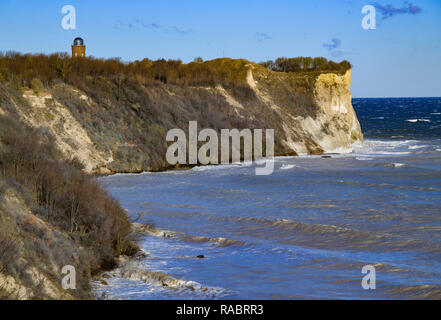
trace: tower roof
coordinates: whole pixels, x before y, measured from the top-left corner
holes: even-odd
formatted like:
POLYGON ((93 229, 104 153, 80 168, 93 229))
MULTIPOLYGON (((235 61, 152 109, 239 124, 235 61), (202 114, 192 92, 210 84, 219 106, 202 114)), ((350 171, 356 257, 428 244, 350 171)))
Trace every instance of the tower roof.
POLYGON ((73 44, 74 45, 83 46, 84 44, 84 40, 82 38, 78 37, 74 39, 73 44))

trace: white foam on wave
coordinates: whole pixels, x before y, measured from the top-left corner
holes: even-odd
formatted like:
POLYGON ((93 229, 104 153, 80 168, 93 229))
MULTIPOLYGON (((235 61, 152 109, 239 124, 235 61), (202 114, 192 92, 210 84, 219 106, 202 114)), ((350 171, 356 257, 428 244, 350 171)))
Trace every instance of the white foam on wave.
POLYGON ((411 144, 413 143, 417 143, 420 141, 416 140, 366 140, 363 146, 369 145, 370 146, 381 146, 394 147, 411 144))
POLYGON ((118 173, 106 175, 100 176, 97 177, 97 180, 110 180, 115 178, 119 178, 135 176, 150 175, 154 173, 150 172, 144 171, 145 172, 137 173, 118 173))
POLYGON ((411 153, 412 152, 396 152, 382 151, 378 151, 375 153, 382 155, 407 155, 411 153))
POLYGON ((361 159, 365 158, 369 158, 377 156, 403 156, 411 154, 413 149, 419 149, 421 145, 420 141, 414 140, 366 140, 361 146, 357 146, 354 150, 355 156, 361 159))
MULTIPOLYGON (((259 166, 268 162, 274 162, 275 158, 265 158, 260 160, 250 161, 236 162, 229 164, 207 165, 196 166, 191 169, 193 171, 200 171, 215 170, 219 170, 235 168, 241 168, 252 167, 253 165, 257 165, 259 166)), ((293 158, 291 157, 284 157, 287 158, 293 158)))
POLYGON ((406 165, 402 163, 393 163, 393 166, 396 168, 402 167, 406 165))
POLYGON ((430 120, 426 119, 408 119, 405 121, 413 123, 420 122, 431 122, 430 120))
POLYGON ((216 170, 220 170, 234 168, 239 168, 248 166, 250 165, 246 163, 242 164, 239 163, 235 164, 229 164, 211 165, 207 165, 197 166, 191 169, 193 171, 199 171, 216 170))
POLYGON ((424 148, 429 146, 426 145, 411 145, 413 146, 409 146, 408 149, 410 150, 414 150, 424 148))
POLYGON ((292 169, 298 166, 292 164, 290 165, 284 165, 279 169, 282 170, 287 170, 292 169))
POLYGON ((112 300, 122 298, 133 298, 157 296, 168 296, 171 294, 176 295, 189 296, 195 298, 203 298, 218 299, 230 295, 232 291, 219 287, 206 286, 196 281, 175 278, 165 273, 154 271, 149 271, 144 269, 135 262, 129 262, 107 273, 111 277, 106 280, 108 286, 99 281, 93 283, 95 293, 106 293, 107 297, 112 300))
POLYGON ((373 160, 373 158, 365 157, 356 157, 356 160, 363 161, 369 161, 373 160))
POLYGON ((208 166, 198 166, 191 169, 193 171, 206 171, 212 169, 216 169, 216 167, 214 166, 210 166, 206 165, 208 166))
MULTIPOLYGON (((357 148, 355 152, 357 156, 369 156, 404 156, 423 152, 426 150, 433 150, 430 143, 427 143, 427 140, 371 140, 367 139, 361 148, 357 148)), ((439 147, 438 143, 435 147, 439 147)))
POLYGON ((135 176, 144 175, 148 175, 152 174, 152 172, 144 171, 140 173, 116 173, 112 175, 108 175, 111 177, 128 176, 135 176))

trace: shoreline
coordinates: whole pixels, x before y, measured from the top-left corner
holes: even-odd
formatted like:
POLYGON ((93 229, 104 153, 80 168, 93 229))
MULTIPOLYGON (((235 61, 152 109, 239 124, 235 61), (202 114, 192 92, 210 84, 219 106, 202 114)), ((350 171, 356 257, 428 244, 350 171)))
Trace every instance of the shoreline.
MULTIPOLYGON (((370 143, 388 143, 399 142, 403 143, 436 141, 441 140, 441 137, 417 137, 413 138, 404 136, 402 137, 365 137, 364 141, 360 143, 353 143, 351 151, 345 152, 335 152, 335 150, 318 154, 291 155, 287 154, 281 155, 277 155, 272 159, 267 159, 264 161, 268 161, 282 159, 287 159, 318 158, 328 158, 334 156, 342 156, 354 154, 354 156, 358 156, 353 147, 358 147, 362 148, 370 143)), ((241 165, 246 166, 244 162, 236 162, 238 163, 218 164, 209 164, 185 165, 174 167, 167 167, 161 170, 143 171, 129 172, 125 171, 99 174, 101 173, 90 173, 90 175, 97 178, 101 178, 118 175, 138 175, 154 173, 160 173, 182 171, 188 171, 200 167, 209 167, 230 166, 241 165)), ((249 166, 255 164, 254 160, 249 166)))
MULTIPOLYGON (((328 221, 326 215, 321 217, 317 214, 317 220, 312 221, 304 220, 304 215, 297 216, 279 215, 280 214, 270 215, 266 218, 262 216, 254 218, 249 218, 246 212, 237 212, 238 216, 234 218, 227 213, 223 220, 223 216, 222 210, 212 211, 211 206, 207 209, 202 208, 187 216, 187 210, 177 216, 177 220, 173 221, 167 222, 169 218, 173 220, 174 215, 168 216, 167 214, 163 215, 161 210, 157 211, 156 207, 167 206, 162 210, 168 210, 175 207, 167 204, 177 203, 182 204, 185 200, 185 189, 180 189, 176 198, 174 197, 166 201, 159 201, 160 203, 148 207, 152 215, 146 216, 147 220, 139 220, 146 222, 141 226, 147 231, 147 238, 139 239, 146 242, 142 245, 144 251, 149 254, 146 261, 142 262, 139 266, 147 266, 144 271, 128 270, 126 267, 124 273, 127 277, 120 282, 115 278, 112 282, 108 282, 112 287, 108 287, 109 298, 113 298, 121 296, 131 299, 157 299, 178 298, 191 299, 195 297, 190 291, 186 292, 170 290, 171 285, 164 286, 156 280, 159 274, 166 275, 167 279, 173 279, 177 281, 188 281, 193 280, 207 286, 219 286, 232 291, 235 298, 238 293, 241 297, 255 297, 254 295, 250 295, 249 288, 257 285, 248 276, 244 276, 243 280, 246 284, 243 292, 240 287, 235 286, 233 281, 229 281, 234 278, 234 268, 227 266, 229 260, 225 261, 229 255, 231 257, 232 250, 240 252, 238 254, 244 254, 244 260, 239 259, 238 266, 241 262, 252 261, 256 268, 261 268, 266 264, 264 259, 261 263, 258 257, 265 259, 259 252, 266 252, 265 248, 270 252, 276 252, 268 259, 277 259, 284 258, 280 255, 285 249, 289 249, 291 245, 300 247, 300 251, 296 251, 292 254, 301 254, 307 257, 307 259, 320 259, 321 255, 325 254, 333 263, 337 263, 346 269, 351 270, 355 273, 361 271, 361 264, 367 260, 360 260, 360 254, 365 254, 365 242, 373 241, 377 244, 372 248, 379 250, 380 247, 384 245, 391 249, 386 249, 385 252, 390 253, 390 256, 379 258, 374 251, 367 259, 375 262, 384 276, 389 277, 389 281, 394 281, 393 276, 398 276, 394 270, 403 265, 399 255, 395 253, 396 248, 401 246, 408 240, 404 239, 386 238, 387 242, 380 239, 384 236, 381 222, 379 225, 380 229, 374 231, 374 235, 365 239, 366 232, 362 232, 363 227, 354 221, 354 224, 349 225, 344 228, 340 227, 341 220, 328 221), (231 229, 227 224, 224 232, 220 223, 220 228, 216 229, 220 221, 230 221, 234 224, 239 220, 246 227, 245 223, 258 226, 247 230, 261 230, 261 235, 265 234, 269 231, 285 236, 300 233, 301 239, 282 247, 277 243, 265 245, 267 237, 263 243, 258 239, 263 239, 257 234, 257 238, 251 233, 244 234, 240 233, 227 231, 231 229), (215 241, 230 241, 230 239, 241 240, 252 247, 245 248, 241 246, 235 247, 234 245, 223 247, 215 241), (207 220, 201 221, 197 212, 203 213, 208 211, 221 216, 213 222, 210 217, 216 216, 207 216, 207 220), (340 251, 351 250, 355 250, 354 255, 348 257, 347 261, 339 261, 340 251), (230 268, 230 271, 226 271, 227 277, 220 281, 216 281, 216 272, 223 268, 230 268), (195 254, 198 251, 205 256, 206 260, 201 260, 201 263, 197 262, 195 254), (324 238, 330 240, 320 245, 317 242, 313 241, 314 237, 324 238), (184 227, 178 227, 185 221, 178 219, 186 219, 188 222, 184 227), (351 241, 343 240, 349 237, 355 237, 359 237, 351 241), (175 268, 184 268, 182 272, 174 272, 175 268), (277 247, 281 247, 280 252, 269 249, 277 247), (157 223, 157 227, 148 226, 149 223, 157 223), (199 277, 198 273, 203 269, 204 275, 199 277), (125 281, 130 280, 133 275, 134 283, 125 281), (192 237, 187 234, 192 234, 197 236, 192 237), (224 237, 228 239, 221 239, 216 237, 224 237), (332 252, 326 253, 329 249, 332 252), (166 231, 168 230, 178 230, 176 231, 166 231), (199 230, 196 226, 200 226, 199 230), (335 257, 336 261, 332 260, 335 257)), ((397 172, 397 175, 389 176, 395 179, 408 175, 411 171, 418 175, 419 170, 425 170, 424 167, 416 168, 416 172, 410 165, 405 169, 394 169, 386 164, 394 162, 390 155, 380 155, 369 164, 365 164, 357 161, 358 154, 352 154, 348 163, 345 159, 336 160, 340 165, 331 170, 328 181, 326 173, 324 173, 328 166, 326 160, 321 161, 319 156, 314 156, 315 160, 315 164, 303 168, 322 168, 319 170, 313 170, 312 175, 311 179, 317 179, 333 183, 343 192, 349 188, 353 190, 358 188, 368 191, 367 195, 371 196, 376 194, 376 189, 380 188, 392 193, 396 196, 398 200, 393 200, 386 203, 367 202, 361 204, 359 208, 354 208, 355 213, 348 215, 347 219, 354 219, 355 217, 363 219, 375 219, 369 222, 375 222, 379 219, 383 220, 384 215, 379 211, 386 205, 386 209, 391 207, 394 201, 401 201, 406 202, 405 198, 401 198, 401 193, 410 192, 410 193, 419 192, 422 194, 434 195, 435 189, 422 188, 420 183, 402 186, 397 181, 388 179, 389 175, 384 175, 385 169, 388 172, 397 172), (367 171, 362 170, 358 176, 354 177, 351 170, 352 167, 357 170, 366 167, 367 171), (336 177, 335 172, 341 172, 342 166, 350 170, 336 177), (365 172, 376 172, 375 176, 370 173, 368 178, 365 172), (377 182, 372 181, 376 176, 381 180, 377 182), (378 211, 366 211, 367 207, 378 211), (390 181, 384 183, 383 178, 390 181), (323 173, 326 177, 320 178, 323 173)), ((306 210, 316 210, 330 213, 336 210, 342 214, 346 212, 339 201, 339 197, 336 198, 337 203, 330 203, 327 195, 330 187, 323 188, 318 184, 313 187, 313 191, 324 190, 324 197, 317 195, 298 204, 295 208, 304 208, 306 210)), ((151 182, 161 182, 161 190, 168 190, 163 183, 173 182, 181 182, 188 178, 190 183, 200 182, 198 175, 186 174, 177 176, 161 177, 158 174, 151 182)), ((412 283, 408 282, 394 291, 388 290, 379 292, 375 296, 381 298, 386 294, 390 294, 399 297, 418 297, 418 292, 405 291, 412 289, 412 283)), ((141 179, 137 185, 136 193, 140 193, 137 198, 141 199, 145 198, 146 201, 155 201, 153 196, 152 200, 147 196, 149 189, 154 189, 157 183, 149 183, 150 179, 147 176, 145 180, 141 179), (143 188, 147 188, 147 195, 142 193, 143 188)), ((426 144, 416 140, 412 140, 402 146, 389 139, 390 143, 384 147, 387 148, 394 145, 396 149, 389 151, 401 151, 402 148, 414 150, 421 150, 411 148, 417 145, 426 144)), ((111 185, 115 184, 114 190, 118 190, 121 186, 130 184, 130 178, 125 179, 123 178, 120 185, 117 183, 118 179, 111 181, 111 185)), ((422 269, 419 263, 415 268, 411 268, 404 270, 410 274, 420 274, 422 269)), ((310 176, 309 171, 302 170, 299 179, 299 184, 310 176)), ((279 157, 276 159, 284 159, 283 164, 291 164, 298 157, 279 157), (290 160, 286 158, 295 159, 290 160)), ((288 171, 285 173, 280 173, 275 179, 282 178, 287 175, 294 177, 297 173, 288 171)), ((192 194, 188 195, 187 203, 193 203, 198 206, 198 201, 193 202, 192 199, 197 199, 198 190, 194 192, 196 198, 192 198, 192 194)), ((436 156, 439 160, 439 153, 435 152, 434 148, 428 146, 427 148, 430 152, 429 157, 436 156)), ((422 253, 426 249, 423 240, 416 237, 421 245, 417 252, 422 253)), ((122 203, 126 203, 124 194, 131 194, 135 190, 129 191, 120 190, 122 198, 122 203)), ((342 291, 336 292, 341 296, 346 297, 350 289, 342 288, 342 291)), ((412 152, 411 158, 418 157, 426 157, 424 153, 412 152)), ((414 253, 412 248, 404 248, 403 251, 410 255, 414 253)), ((305 297, 310 297, 311 292, 299 289, 305 297)), ((427 294, 433 297, 438 297, 436 292, 432 290, 427 294)), ((340 274, 339 268, 336 272, 336 277, 345 277, 344 273, 340 274)), ((221 176, 226 176, 221 173, 214 173, 214 177, 221 176)), ((295 256, 287 256, 288 260, 295 264, 294 260, 290 260, 295 256)), ((310 163, 310 160, 303 158, 303 164, 310 163)), ((282 185, 286 185, 287 182, 292 181, 290 179, 282 181, 282 185)), ((256 297, 265 296, 265 292, 260 292, 256 297)), ((210 185, 215 181, 211 178, 207 180, 210 185)), ((250 192, 254 194, 257 189, 251 188, 250 192)), ((219 181, 220 185, 218 187, 224 189, 222 185, 222 181, 219 181)), ((284 264, 282 262, 280 270, 284 270, 284 264)), ((409 164, 413 160, 408 160, 404 163, 409 164)), ((398 232, 398 229, 392 229, 391 232, 398 232)), ((232 181, 228 177, 225 183, 232 181)), ((287 294, 291 291, 287 290, 288 293, 281 291, 282 294, 287 294)), ((292 198, 283 199, 289 202, 292 198)), ((107 288, 101 287, 98 292, 107 288)), ((205 177, 213 174, 205 173, 205 177)), ((319 283, 326 285, 321 279, 319 283)), ((200 188, 204 190, 204 183, 200 188)), ((435 230, 427 230, 430 232, 435 232, 435 230)), ((408 158, 407 154, 402 158, 408 158)), ((232 190, 238 187, 232 186, 232 190)), ((233 170, 232 174, 238 172, 233 170)), ((283 281, 290 281, 292 280, 286 279, 283 281)), ((430 251, 431 246, 427 246, 430 251)), ((266 280, 262 280, 264 285, 266 280)), ((195 209, 191 208, 192 213, 195 209)), ((273 273, 268 271, 271 276, 273 273)), ((284 197, 278 197, 279 200, 284 197)), ((427 280, 430 285, 430 279, 427 280)), ((375 153, 378 149, 373 150, 375 153)), ((274 239, 270 237, 267 239, 274 239)))

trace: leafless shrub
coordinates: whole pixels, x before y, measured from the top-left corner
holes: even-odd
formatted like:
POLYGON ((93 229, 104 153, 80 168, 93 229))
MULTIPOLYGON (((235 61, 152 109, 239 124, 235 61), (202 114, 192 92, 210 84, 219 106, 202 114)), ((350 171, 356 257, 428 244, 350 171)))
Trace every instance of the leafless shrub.
MULTIPOLYGON (((0 117, 0 142, 3 146, 0 150, 0 175, 24 187, 31 196, 30 206, 35 208, 35 213, 51 224, 60 228, 71 234, 82 245, 89 249, 97 263, 92 269, 111 264, 115 257, 121 254, 125 254, 127 250, 132 252, 134 248, 127 239, 131 232, 131 225, 124 211, 116 200, 112 199, 93 179, 82 172, 77 160, 69 161, 61 160, 60 154, 49 137, 41 137, 38 131, 30 128, 11 117, 0 117)), ((4 247, 9 248, 11 243, 7 242, 4 247)))
MULTIPOLYGON (((0 274, 5 276, 14 272, 13 268, 20 255, 21 247, 18 241, 18 234, 6 234, 4 229, 0 229, 0 274)), ((0 300, 12 299, 16 299, 20 298, 18 291, 7 291, 4 287, 5 284, 0 280, 0 300)))

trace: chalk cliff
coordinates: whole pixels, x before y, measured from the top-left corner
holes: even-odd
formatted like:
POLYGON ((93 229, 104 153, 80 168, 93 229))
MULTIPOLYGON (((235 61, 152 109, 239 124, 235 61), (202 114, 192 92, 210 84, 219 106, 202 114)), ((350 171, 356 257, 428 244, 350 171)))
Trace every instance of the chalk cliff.
POLYGON ((83 163, 87 172, 98 173, 156 171, 170 168, 165 159, 167 145, 165 137, 168 130, 174 128, 188 129, 188 121, 198 120, 199 128, 212 128, 218 131, 223 128, 275 129, 275 155, 320 154, 326 152, 350 152, 352 144, 363 139, 362 132, 352 105, 350 91, 351 71, 341 72, 310 72, 288 73, 271 71, 259 65, 245 60, 217 59, 206 63, 220 70, 232 70, 227 76, 239 79, 240 85, 224 86, 220 84, 208 86, 176 85, 157 81, 150 84, 135 84, 121 76, 112 78, 87 76, 78 86, 59 81, 37 92, 29 89, 18 90, 4 84, 0 86, 0 113, 15 113, 29 125, 46 130, 54 135, 56 144, 68 159, 75 157, 83 163))
POLYGON ((281 128, 282 142, 288 151, 287 153, 294 152, 298 154, 318 154, 326 152, 350 152, 355 141, 362 141, 363 137, 359 123, 351 103, 350 85, 351 81, 351 69, 344 74, 330 73, 323 73, 316 75, 274 72, 251 66, 248 75, 248 82, 258 98, 281 117, 281 128))

